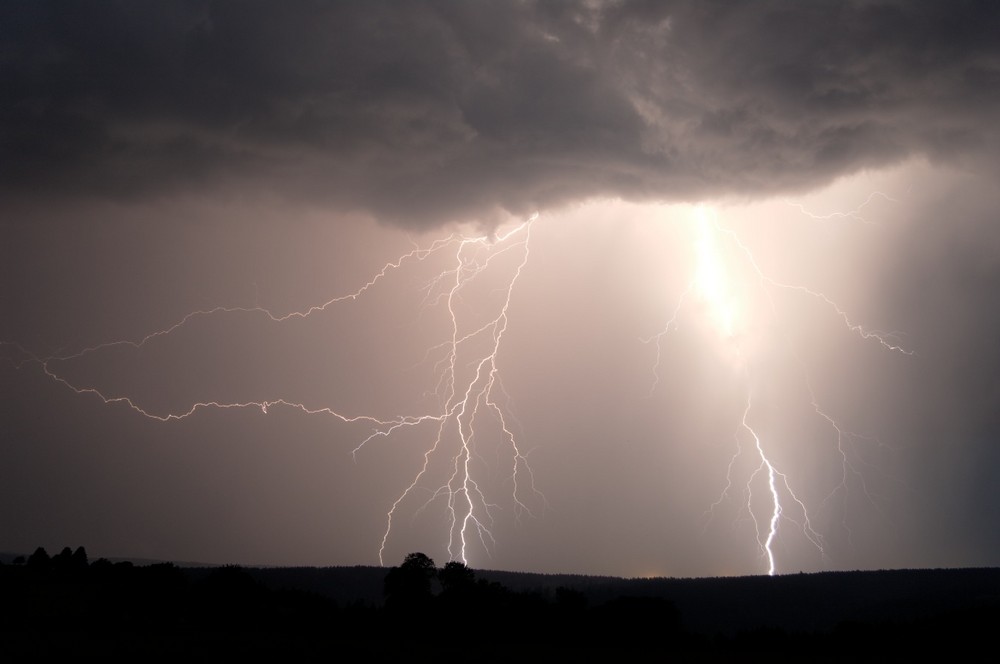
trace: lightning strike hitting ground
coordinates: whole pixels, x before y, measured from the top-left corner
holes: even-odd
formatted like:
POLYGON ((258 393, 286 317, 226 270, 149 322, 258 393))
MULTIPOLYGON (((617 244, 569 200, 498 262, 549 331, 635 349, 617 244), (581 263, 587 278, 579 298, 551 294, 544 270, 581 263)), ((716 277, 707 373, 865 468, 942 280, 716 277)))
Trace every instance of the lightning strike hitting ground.
MULTIPOLYGON (((754 356, 742 343, 753 325, 750 303, 741 300, 729 275, 730 270, 721 243, 727 239, 757 282, 757 292, 768 304, 767 318, 780 318, 772 291, 785 291, 803 295, 823 303, 848 331, 865 341, 877 342, 886 350, 908 355, 913 355, 897 341, 899 334, 872 330, 852 321, 844 309, 828 296, 804 286, 784 283, 769 276, 761 269, 750 249, 733 230, 720 225, 713 211, 698 206, 695 210, 695 274, 679 297, 663 329, 642 341, 655 347, 651 396, 659 382, 659 368, 665 336, 677 327, 685 304, 693 298, 705 303, 712 328, 717 330, 725 345, 735 350, 736 362, 745 382, 746 404, 735 436, 736 450, 730 458, 725 475, 725 486, 719 498, 708 507, 707 516, 711 519, 715 510, 728 498, 736 483, 733 475, 739 459, 748 453, 757 459, 756 465, 747 477, 743 489, 742 510, 752 522, 761 556, 765 559, 768 575, 777 574, 778 566, 774 545, 779 537, 783 521, 796 525, 803 538, 827 561, 824 539, 814 528, 805 502, 796 495, 788 475, 777 468, 768 451, 768 445, 751 423, 755 376, 754 356), (766 478, 766 509, 762 511, 754 494, 754 487, 760 477, 766 478), (753 451, 747 452, 742 440, 749 435, 753 451)), ((784 338, 784 346, 802 375, 802 388, 812 412, 833 432, 842 467, 840 481, 823 502, 827 502, 839 493, 846 500, 849 477, 856 477, 871 504, 876 505, 863 474, 849 458, 845 440, 867 438, 847 431, 819 405, 810 381, 790 339, 784 338)), ((814 215, 799 204, 791 204, 813 220, 846 219, 865 222, 860 211, 876 197, 896 201, 882 192, 874 192, 859 206, 850 212, 814 215)), ((851 534, 845 514, 841 522, 850 542, 851 534)))
POLYGON ((74 352, 38 356, 15 342, 0 342, 16 354, 10 361, 19 368, 27 364, 38 365, 47 377, 80 395, 93 395, 107 405, 120 404, 149 419, 166 422, 186 419, 205 409, 235 409, 258 408, 264 415, 276 407, 290 408, 309 415, 328 415, 344 423, 360 423, 370 426, 370 432, 351 451, 354 458, 373 441, 413 427, 431 428, 434 434, 423 456, 423 465, 387 510, 385 530, 377 553, 381 564, 401 506, 419 492, 427 492, 417 513, 441 501, 447 516, 446 546, 449 557, 467 563, 472 538, 476 538, 488 555, 494 542, 491 531, 497 505, 491 502, 477 477, 487 465, 476 444, 490 434, 506 447, 515 518, 533 513, 532 505, 544 505, 544 496, 536 489, 530 466, 509 423, 510 415, 506 408, 510 400, 503 388, 498 361, 515 286, 528 261, 530 232, 537 214, 510 230, 494 237, 453 234, 424 248, 416 248, 384 266, 357 290, 305 309, 281 315, 263 307, 218 307, 194 311, 172 324, 135 340, 119 340, 99 344, 74 352), (123 346, 136 352, 192 323, 195 319, 241 313, 262 316, 268 323, 279 324, 294 318, 305 319, 345 301, 355 301, 408 262, 422 262, 438 256, 446 261, 450 251, 450 264, 426 285, 424 303, 428 308, 444 303, 449 323, 448 339, 427 352, 444 351, 445 355, 435 366, 439 410, 413 415, 380 416, 364 414, 347 414, 332 407, 314 407, 278 396, 263 400, 236 401, 214 400, 198 401, 179 411, 162 412, 131 397, 69 380, 59 368, 79 359, 123 346), (506 253, 517 256, 514 271, 506 276, 498 313, 474 329, 468 329, 458 306, 464 292, 476 279, 484 276, 506 253), (425 486, 430 466, 439 456, 450 469, 442 484, 425 486), (484 420, 491 417, 496 423, 488 430, 484 420))
MULTIPOLYGON (((48 378, 78 394, 94 396, 109 405, 124 405, 141 416, 160 422, 183 420, 207 409, 259 409, 263 415, 280 406, 309 415, 326 415, 342 423, 368 426, 368 431, 350 451, 355 460, 370 445, 409 430, 427 430, 422 460, 409 482, 388 504, 377 557, 383 564, 399 519, 436 510, 445 517, 443 546, 450 558, 467 564, 471 555, 490 554, 495 545, 493 531, 499 505, 482 482, 489 466, 483 453, 487 438, 503 450, 514 520, 546 505, 518 439, 508 396, 502 384, 499 364, 515 290, 529 261, 531 232, 538 215, 493 238, 453 234, 405 253, 385 265, 356 290, 298 311, 280 314, 268 308, 223 306, 193 311, 166 327, 134 339, 111 341, 72 351, 39 356, 12 342, 1 343, 15 354, 7 358, 17 366, 37 365, 48 378), (139 352, 199 320, 241 314, 259 317, 264 325, 279 325, 294 319, 308 319, 339 304, 358 300, 408 265, 435 260, 446 266, 423 285, 422 307, 444 311, 444 340, 428 349, 421 364, 433 358, 435 408, 412 414, 351 413, 331 406, 317 406, 278 395, 258 400, 203 399, 176 410, 161 410, 131 396, 69 378, 72 362, 118 349, 139 352), (476 283, 487 279, 499 280, 495 309, 480 319, 468 315, 465 299, 475 298, 476 283)), ((774 279, 762 270, 748 245, 731 229, 721 225, 713 211, 699 206, 693 214, 693 273, 660 332, 642 341, 655 347, 651 397, 659 385, 662 348, 668 334, 677 329, 693 303, 704 305, 703 314, 731 357, 744 383, 745 405, 734 435, 736 446, 725 472, 725 488, 707 512, 709 519, 739 486, 740 514, 749 518, 768 574, 776 574, 779 568, 777 545, 787 524, 827 561, 824 539, 814 528, 805 502, 793 490, 794 474, 775 460, 775 443, 760 429, 756 390, 765 372, 758 369, 752 335, 764 328, 769 335, 782 334, 776 293, 803 296, 821 304, 846 330, 862 341, 877 343, 886 350, 909 355, 894 333, 875 331, 855 322, 839 304, 820 291, 774 279), (747 460, 751 464, 741 481, 737 475, 747 460)), ((868 438, 849 432, 821 407, 791 339, 784 339, 786 351, 801 375, 803 398, 816 418, 831 431, 841 463, 840 480, 822 503, 847 497, 849 479, 855 478, 869 502, 876 504, 859 465, 850 459, 848 444, 868 438)), ((851 212, 815 215, 799 204, 790 204, 813 220, 844 219, 865 222, 860 212, 875 198, 896 199, 876 191, 851 212)), ((845 508, 841 525, 851 539, 845 508)))

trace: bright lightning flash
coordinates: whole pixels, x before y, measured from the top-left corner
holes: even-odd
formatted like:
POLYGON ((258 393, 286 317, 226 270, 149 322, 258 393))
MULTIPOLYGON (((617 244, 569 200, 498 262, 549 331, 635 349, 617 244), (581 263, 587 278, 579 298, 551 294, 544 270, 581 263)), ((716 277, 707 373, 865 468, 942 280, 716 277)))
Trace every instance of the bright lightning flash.
MULTIPOLYGON (((703 305, 703 315, 717 332, 722 343, 720 349, 731 355, 734 369, 741 374, 746 385, 745 405, 735 436, 737 447, 727 467, 725 488, 717 501, 710 506, 708 516, 730 495, 736 483, 734 473, 738 459, 748 454, 757 459, 743 486, 743 510, 753 523, 759 549, 769 575, 778 571, 775 548, 783 523, 791 523, 806 541, 826 560, 823 537, 814 529, 805 502, 796 495, 788 475, 778 467, 771 451, 774 441, 767 441, 753 425, 754 386, 759 377, 756 365, 755 333, 783 336, 774 297, 775 292, 784 291, 809 297, 825 305, 833 318, 862 340, 880 344, 884 349, 908 355, 913 353, 899 345, 894 335, 868 329, 852 321, 843 308, 825 294, 800 285, 791 285, 776 280, 762 271, 749 248, 734 231, 721 225, 714 210, 700 206, 693 209, 694 275, 679 298, 664 328, 657 334, 643 341, 656 345, 652 391, 657 388, 662 347, 667 334, 678 327, 685 306, 694 299, 703 305), (766 487, 764 500, 755 496, 755 487, 761 481, 766 487), (732 275, 746 275, 740 283, 732 275)), ((850 461, 844 443, 851 435, 820 407, 789 338, 779 340, 800 370, 806 400, 814 413, 832 432, 842 464, 841 483, 834 491, 847 491, 847 476, 861 474, 850 461)), ((795 206, 812 219, 844 218, 861 221, 860 208, 849 213, 822 216, 812 215, 800 205, 795 206)), ((867 497, 871 499, 862 477, 862 486, 867 497)), ((879 192, 875 193, 888 200, 896 200, 879 192)), ((861 207, 868 204, 876 194, 872 194, 861 207)))
MULTIPOLYGON (((377 551, 382 564, 399 518, 433 509, 444 515, 443 545, 451 559, 467 562, 473 551, 489 553, 494 549, 494 524, 499 505, 486 488, 488 439, 504 467, 515 519, 545 506, 516 431, 520 430, 501 379, 501 359, 517 285, 529 262, 531 231, 537 215, 494 237, 456 233, 400 255, 354 291, 298 311, 280 314, 263 307, 221 307, 192 311, 175 322, 138 338, 112 341, 74 351, 41 356, 13 342, 0 342, 16 366, 37 365, 48 378, 78 394, 96 397, 105 404, 124 406, 143 417, 163 422, 187 419, 206 409, 258 409, 263 415, 278 407, 369 427, 351 452, 355 458, 369 446, 409 430, 424 432, 426 446, 411 481, 386 505, 385 526, 377 551), (422 412, 407 414, 354 413, 271 394, 267 399, 238 400, 214 399, 192 402, 179 409, 163 411, 132 396, 70 378, 73 362, 117 349, 139 352, 201 319, 241 314, 259 317, 264 325, 279 325, 293 319, 308 319, 342 303, 357 301, 409 264, 440 261, 444 267, 424 285, 424 306, 443 310, 445 323, 440 342, 428 349, 426 359, 435 358, 433 392, 436 403, 422 412), (488 315, 469 316, 468 301, 497 279, 501 282, 488 315)), ((724 353, 744 387, 745 405, 733 431, 736 447, 728 465, 722 495, 709 507, 708 515, 739 490, 741 510, 753 523, 757 545, 768 574, 778 572, 777 545, 788 525, 826 560, 823 538, 814 528, 805 502, 793 491, 794 478, 779 462, 776 442, 767 431, 766 396, 757 389, 766 373, 758 359, 761 336, 785 336, 775 297, 780 293, 812 299, 827 311, 830 318, 863 342, 878 344, 887 351, 910 354, 892 334, 871 330, 853 321, 842 307, 822 292, 778 280, 763 272, 750 249, 734 231, 722 225, 713 209, 697 206, 692 213, 693 273, 661 331, 645 341, 656 348, 651 393, 658 387, 662 349, 670 333, 691 318, 702 318, 718 334, 716 348, 724 353), (749 460, 749 469, 741 480, 737 474, 749 460)), ((855 437, 820 406, 790 337, 776 340, 800 370, 803 399, 822 426, 829 428, 842 464, 840 483, 827 498, 847 491, 848 477, 861 475, 849 457, 845 443, 855 437)), ((864 221, 859 212, 875 195, 856 210, 834 217, 813 215, 800 205, 798 209, 811 218, 864 221)))

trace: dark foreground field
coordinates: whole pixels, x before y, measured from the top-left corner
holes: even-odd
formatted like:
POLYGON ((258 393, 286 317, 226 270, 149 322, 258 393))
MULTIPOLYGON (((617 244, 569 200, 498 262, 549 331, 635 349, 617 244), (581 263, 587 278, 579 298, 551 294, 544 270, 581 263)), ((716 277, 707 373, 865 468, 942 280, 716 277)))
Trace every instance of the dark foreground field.
POLYGON ((910 570, 705 579, 636 579, 475 571, 453 562, 438 569, 429 558, 413 553, 397 568, 186 568, 167 563, 141 565, 87 560, 85 550, 65 550, 52 558, 42 552, 0 565, 0 661, 28 661, 79 656, 106 660, 205 661, 271 658, 283 661, 420 660, 432 656, 464 661, 533 661, 651 655, 662 661, 909 661, 931 657, 957 661, 996 661, 996 633, 1000 626, 1000 569, 910 570))

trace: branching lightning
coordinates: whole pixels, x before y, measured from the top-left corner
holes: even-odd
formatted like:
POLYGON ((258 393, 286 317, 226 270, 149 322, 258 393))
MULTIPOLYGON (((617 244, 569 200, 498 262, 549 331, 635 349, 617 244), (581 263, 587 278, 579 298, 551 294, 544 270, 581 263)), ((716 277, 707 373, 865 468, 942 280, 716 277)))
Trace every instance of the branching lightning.
POLYGON ((848 219, 864 223, 871 223, 868 219, 864 217, 862 211, 876 199, 882 199, 893 202, 899 202, 897 199, 881 191, 872 191, 862 203, 853 209, 846 211, 836 211, 820 215, 812 212, 800 203, 786 200, 786 204, 794 208, 804 215, 814 220, 821 221, 848 219))
MULTIPOLYGON (((734 477, 738 459, 749 454, 757 461, 743 485, 742 511, 752 522, 760 552, 770 576, 778 572, 775 547, 784 521, 794 524, 806 541, 826 560, 825 539, 814 529, 806 503, 796 495, 788 475, 778 468, 769 450, 769 446, 752 422, 754 395, 754 359, 742 343, 744 330, 748 327, 746 305, 733 291, 720 242, 727 239, 757 282, 757 290, 768 304, 770 319, 779 319, 773 292, 782 291, 805 296, 822 303, 847 330, 863 341, 878 343, 885 350, 907 355, 914 353, 899 343, 899 333, 875 331, 855 322, 839 304, 823 293, 801 285, 790 284, 774 279, 762 270, 750 249, 732 229, 723 227, 709 210, 699 206, 695 212, 695 274, 678 298, 662 330, 642 341, 655 347, 651 395, 658 385, 662 348, 668 334, 677 328, 685 305, 693 298, 706 304, 712 324, 726 344, 735 349, 738 367, 744 377, 746 402, 735 436, 736 448, 726 468, 725 485, 720 496, 707 510, 708 518, 726 500, 738 483, 734 477), (766 488, 766 499, 756 498, 754 487, 763 478, 766 488), (763 511, 759 506, 761 501, 768 506, 763 511), (753 445, 744 445, 747 438, 753 445)), ((790 340, 783 339, 795 366, 799 366, 806 400, 815 416, 832 431, 842 466, 840 482, 826 498, 824 504, 839 493, 846 496, 849 475, 859 478, 865 498, 876 505, 862 473, 850 459, 845 445, 849 438, 865 438, 849 432, 820 406, 804 368, 790 340)), ((792 204, 812 220, 842 218, 865 221, 860 211, 876 197, 896 200, 881 192, 873 192, 860 206, 846 213, 815 215, 799 204, 792 204)), ((851 533, 845 518, 841 521, 850 541, 851 533)))
MULTIPOLYGON (((169 325, 138 338, 105 342, 71 352, 37 355, 14 343, 0 341, 0 345, 14 350, 14 365, 36 364, 50 380, 80 395, 94 396, 106 405, 123 405, 142 417, 161 422, 183 420, 209 409, 259 409, 264 416, 277 407, 368 427, 350 451, 355 460, 370 446, 407 431, 419 431, 426 446, 412 478, 386 505, 384 530, 378 545, 378 560, 383 564, 400 519, 433 510, 443 515, 444 533, 442 545, 451 559, 468 562, 471 556, 490 552, 495 548, 494 528, 500 503, 485 486, 485 440, 504 450, 503 465, 515 521, 546 506, 516 431, 520 430, 501 378, 501 359, 517 287, 529 263, 531 234, 537 215, 494 237, 456 233, 407 252, 387 263, 356 290, 298 311, 279 313, 264 307, 222 306, 192 311, 169 325), (433 360, 432 406, 412 414, 351 413, 331 405, 317 406, 279 395, 257 400, 205 399, 174 410, 161 410, 137 398, 70 378, 68 367, 75 361, 117 349, 141 351, 201 319, 241 314, 259 317, 264 324, 279 325, 293 319, 308 319, 339 304, 359 300, 407 265, 433 261, 436 273, 421 289, 422 306, 443 312, 444 331, 419 364, 433 360), (481 320, 467 316, 464 297, 476 297, 471 290, 487 279, 500 280, 495 307, 481 320)), ((710 519, 724 502, 735 499, 742 517, 752 523, 757 549, 769 575, 779 572, 779 543, 784 536, 800 538, 827 560, 827 544, 814 524, 796 476, 777 452, 784 444, 769 434, 764 395, 757 389, 764 377, 751 339, 753 326, 769 335, 784 335, 777 298, 779 293, 812 300, 859 342, 875 344, 885 351, 911 356, 899 333, 879 331, 858 323, 837 301, 818 290, 774 278, 762 269, 750 248, 734 230, 721 224, 710 209, 695 208, 692 275, 670 309, 661 331, 643 340, 655 348, 650 396, 654 395, 660 382, 663 349, 695 303, 734 360, 745 396, 741 417, 733 425, 735 446, 726 468, 724 489, 706 513, 710 519)), ((831 435, 841 466, 838 482, 822 504, 839 497, 845 502, 850 478, 856 478, 866 499, 876 504, 859 464, 850 458, 849 444, 869 438, 851 432, 821 405, 791 338, 781 344, 799 371, 804 404, 831 435)), ((868 223, 862 212, 874 199, 896 200, 881 192, 874 192, 854 210, 817 216, 798 203, 788 203, 813 220, 843 219, 868 223)), ((845 516, 841 522, 850 542, 851 532, 845 516)))
POLYGON ((386 264, 358 289, 303 310, 280 315, 264 307, 219 307, 193 311, 172 324, 135 340, 123 339, 90 346, 74 352, 39 356, 12 342, 0 342, 16 352, 15 366, 37 364, 48 378, 78 394, 94 396, 107 405, 124 405, 145 418, 165 422, 187 419, 206 409, 259 409, 264 414, 279 406, 311 415, 327 415, 343 423, 359 423, 370 426, 369 433, 351 450, 354 458, 367 446, 407 428, 424 427, 434 431, 422 464, 407 487, 391 502, 386 514, 386 527, 377 553, 381 564, 401 506, 421 489, 429 494, 418 511, 426 509, 434 502, 444 502, 447 524, 446 548, 450 557, 466 563, 474 537, 488 554, 494 542, 492 531, 497 504, 490 501, 478 477, 485 463, 477 448, 480 438, 493 434, 507 450, 515 518, 532 512, 546 501, 535 485, 530 466, 511 425, 508 397, 501 382, 499 360, 516 284, 528 262, 530 233, 537 214, 508 231, 493 237, 452 234, 423 248, 417 247, 386 264), (123 347, 138 351, 201 318, 241 313, 258 315, 276 325, 294 318, 305 319, 336 305, 361 298, 383 280, 409 262, 422 262, 438 255, 451 263, 426 285, 425 306, 444 305, 449 323, 448 339, 427 352, 444 350, 446 356, 435 365, 439 410, 417 414, 385 416, 345 413, 330 406, 314 407, 281 397, 244 401, 206 400, 189 404, 185 409, 163 413, 130 397, 71 381, 59 367, 80 358, 123 347), (506 253, 517 256, 513 273, 507 276, 498 313, 476 329, 466 329, 458 305, 464 291, 506 253), (451 469, 442 485, 426 487, 431 462, 443 456, 451 469), (490 416, 497 423, 489 432, 483 420, 490 416))

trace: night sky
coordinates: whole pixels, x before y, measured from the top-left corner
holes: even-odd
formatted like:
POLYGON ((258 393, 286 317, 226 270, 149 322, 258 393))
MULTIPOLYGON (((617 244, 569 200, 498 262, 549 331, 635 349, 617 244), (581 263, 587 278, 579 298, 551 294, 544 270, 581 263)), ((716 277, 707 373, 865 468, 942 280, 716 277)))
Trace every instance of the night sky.
POLYGON ((0 3, 0 551, 85 545, 90 554, 241 564, 394 565, 412 550, 481 568, 594 574, 694 576, 1000 564, 1000 214, 1000 4, 993 2, 208 2, 39 2, 0 3))

